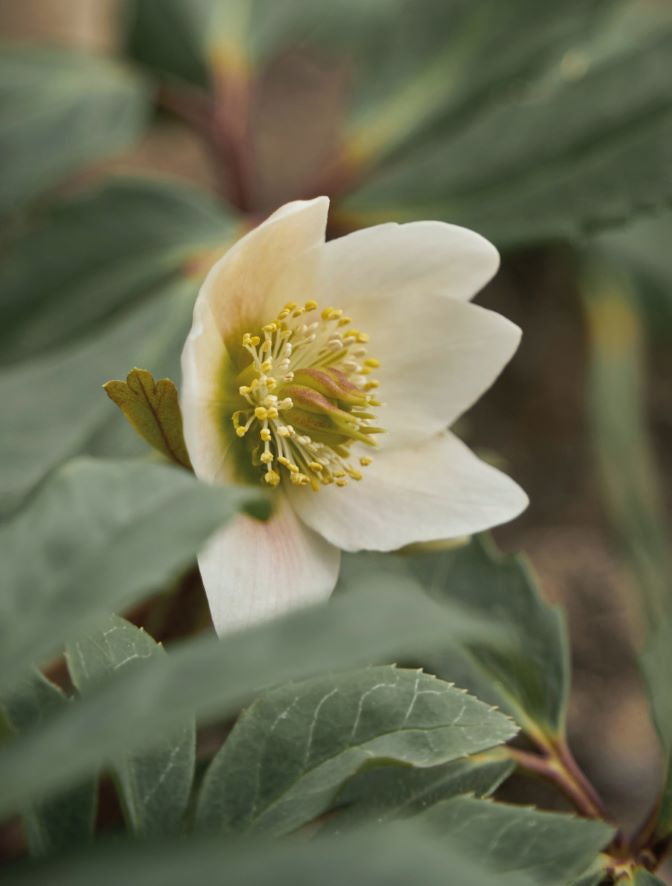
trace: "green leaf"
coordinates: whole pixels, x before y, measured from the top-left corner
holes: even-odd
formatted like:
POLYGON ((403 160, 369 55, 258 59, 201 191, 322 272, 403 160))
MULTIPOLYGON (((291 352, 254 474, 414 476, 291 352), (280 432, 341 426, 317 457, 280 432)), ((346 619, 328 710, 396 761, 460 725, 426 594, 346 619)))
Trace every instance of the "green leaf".
MULTIPOLYGON (((379 164, 399 155, 401 150, 423 143, 428 133, 460 130, 497 102, 509 103, 512 95, 519 95, 526 83, 561 58, 577 38, 591 32, 601 4, 592 0, 569 0, 564 4, 543 8, 532 0, 509 0, 505 5, 495 0, 479 0, 478 4, 457 0, 424 0, 396 3, 394 9, 381 7, 367 20, 360 21, 338 46, 356 68, 356 79, 351 98, 352 106, 345 136, 346 154, 355 161, 379 164)), ((324 52, 334 51, 332 31, 324 33, 324 52)))
MULTIPOLYGON (((114 763, 126 820, 133 832, 146 837, 167 836, 181 831, 193 779, 195 758, 195 726, 192 720, 173 733, 163 736, 158 744, 144 753, 127 755, 114 763)), ((75 641, 68 645, 66 654, 69 672, 75 686, 82 695, 95 690, 100 681, 118 670, 136 666, 138 662, 164 653, 161 647, 143 630, 116 616, 108 616, 95 634, 75 641)))
POLYGON ((6 430, 0 444, 0 513, 9 513, 55 467, 70 456, 84 449, 92 438, 112 419, 125 423, 121 416, 111 414, 110 406, 101 392, 101 384, 137 361, 152 365, 165 362, 166 353, 178 353, 188 331, 192 307, 191 285, 181 281, 173 291, 158 297, 123 316, 103 332, 84 342, 30 362, 19 364, 0 373, 0 398, 6 430))
POLYGON ((672 26, 669 16, 653 12, 652 27, 626 30, 609 42, 602 33, 584 43, 579 42, 532 88, 493 105, 483 102, 478 115, 472 115, 462 128, 449 120, 427 140, 382 168, 345 201, 341 211, 353 226, 385 219, 440 218, 474 228, 505 247, 554 238, 573 238, 588 231, 621 221, 646 208, 663 205, 672 196, 664 175, 672 160, 672 102, 670 98, 668 62, 672 46, 672 26))
POLYGON ((150 371, 135 368, 129 373, 126 381, 112 380, 105 383, 104 388, 110 399, 118 405, 132 426, 142 438, 168 459, 190 470, 191 463, 183 436, 182 416, 178 400, 178 392, 174 383, 168 378, 155 381, 150 371))
POLYGON ((632 279, 628 275, 598 261, 584 265, 581 284, 590 341, 588 409, 602 488, 610 519, 620 538, 638 589, 649 625, 655 628, 668 605, 670 577, 672 573, 668 541, 668 530, 656 464, 648 429, 645 408, 645 344, 639 304, 632 279))
POLYGON ((252 886, 340 886, 347 882, 361 886, 526 886, 533 886, 533 881, 517 873, 496 873, 485 867, 478 859, 466 858, 446 847, 444 841, 406 826, 365 830, 339 839, 304 841, 249 842, 231 846, 218 839, 193 838, 187 841, 147 844, 140 842, 122 841, 97 847, 90 853, 10 870, 4 876, 3 883, 10 886, 89 886, 93 883, 131 883, 135 886, 180 886, 192 882, 205 885, 225 883, 252 886))
POLYGON ((504 870, 527 876, 545 886, 562 886, 585 870, 613 835, 613 828, 603 822, 578 818, 570 815, 544 812, 531 808, 509 805, 467 797, 458 797, 437 804, 418 817, 421 823, 433 827, 454 847, 468 857, 475 857, 495 870, 504 870))
MULTIPOLYGON (((237 222, 206 196, 188 185, 170 181, 120 177, 55 205, 37 225, 16 235, 6 244, 0 279, 3 296, 0 318, 0 362, 9 363, 44 354, 45 350, 59 348, 89 335, 102 333, 127 309, 137 307, 142 299, 177 288, 181 284, 188 304, 208 268, 233 239, 237 222)), ((140 358, 137 353, 121 369, 126 370, 140 358)), ((161 316, 157 313, 154 322, 161 325, 161 316)))
POLYGON ((645 347, 640 303, 630 276, 596 261, 586 265, 582 279, 582 289, 590 337, 589 410, 603 494, 611 521, 618 534, 632 578, 646 632, 646 639, 640 662, 648 688, 654 720, 665 755, 664 787, 654 827, 656 840, 672 834, 672 695, 669 688, 672 675, 672 609, 669 592, 672 569, 669 546, 669 528, 660 491, 660 481, 648 429, 644 406, 645 366, 645 347))
POLYGON ((634 875, 631 880, 633 886, 665 886, 664 882, 650 872, 643 868, 639 868, 634 873, 634 875))
MULTIPOLYGON (((455 642, 489 633, 493 644, 498 633, 495 625, 486 626, 456 607, 440 606, 428 599, 414 582, 397 580, 375 588, 360 582, 329 605, 306 610, 221 640, 209 636, 185 643, 167 656, 156 656, 130 671, 118 672, 101 684, 97 691, 76 701, 63 716, 53 717, 49 723, 18 741, 0 745, 0 816, 37 791, 50 793, 97 769, 110 758, 142 749, 195 713, 203 723, 232 714, 262 689, 286 680, 391 658, 397 655, 423 653, 451 640, 455 642)), ((186 532, 183 524, 178 531, 165 528, 173 519, 168 508, 162 510, 161 544, 171 545, 186 532)), ((196 483, 187 473, 159 467, 180 477, 182 483, 196 483)), ((187 526, 191 526, 195 513, 183 515, 187 526)), ((50 610, 43 617, 55 618, 50 610)))
MULTIPOLYGON (((405 568, 415 575, 434 598, 450 605, 458 604, 474 614, 506 628, 515 639, 506 649, 491 648, 487 642, 470 642, 468 650, 468 671, 464 673, 465 662, 459 661, 459 671, 455 670, 455 653, 463 659, 463 651, 452 649, 447 642, 445 660, 438 659, 432 663, 439 675, 460 682, 472 674, 469 686, 479 697, 491 698, 502 705, 528 734, 556 737, 563 734, 570 677, 568 645, 565 622, 560 610, 548 604, 540 595, 533 573, 523 558, 500 555, 486 537, 482 536, 455 550, 384 559, 390 564, 388 568, 405 568)), ((367 570, 375 558, 365 555, 346 558, 344 569, 367 570)))
MULTIPOLYGON (((42 803, 36 802, 24 810, 23 821, 24 831, 31 854, 42 855, 82 846, 92 839, 96 799, 96 786, 92 781, 71 788, 66 792, 42 803)), ((62 691, 38 672, 33 672, 18 683, 10 693, 5 694, 1 699, 12 727, 19 734, 36 727, 53 713, 67 705, 69 701, 62 691)))
POLYGON ((227 0, 226 4, 207 0, 130 0, 126 4, 126 49, 132 58, 162 75, 201 85, 209 83, 213 56, 226 55, 227 49, 233 57, 238 55, 242 29, 244 29, 248 15, 246 8, 248 0, 227 0))
POLYGON ((369 821, 384 822, 394 818, 411 816, 442 800, 461 794, 473 794, 477 796, 487 796, 494 792, 516 767, 496 749, 438 766, 420 768, 398 765, 381 765, 361 771, 345 783, 332 805, 338 814, 331 817, 325 826, 328 831, 339 831, 358 823, 369 821))
POLYGON ((156 590, 190 563, 211 533, 242 508, 265 507, 263 493, 255 489, 205 486, 185 471, 166 466, 125 462, 103 462, 80 458, 61 468, 12 521, 0 529, 0 557, 5 569, 6 592, 0 598, 0 684, 7 685, 30 664, 58 651, 62 643, 86 629, 97 615, 127 606, 156 590))
POLYGON ((597 253, 603 257, 603 261, 629 275, 633 280, 634 285, 628 287, 632 297, 637 300, 648 326, 647 332, 666 343, 672 324, 672 261, 667 247, 672 237, 672 213, 665 211, 648 218, 639 219, 623 228, 606 232, 590 241, 591 255, 597 253))
POLYGON ((0 216, 18 208, 78 169, 121 151, 133 144, 142 133, 146 125, 151 96, 146 81, 128 67, 106 58, 50 48, 5 45, 0 56, 0 153, 3 158, 3 184, 0 190, 0 216))
POLYGON ((517 733, 510 720, 466 693, 419 671, 400 670, 389 667, 377 667, 345 674, 330 675, 306 682, 284 686, 259 699, 244 713, 205 775, 196 814, 196 827, 222 833, 289 833, 327 811, 342 784, 361 769, 386 761, 426 768, 503 743, 517 733))

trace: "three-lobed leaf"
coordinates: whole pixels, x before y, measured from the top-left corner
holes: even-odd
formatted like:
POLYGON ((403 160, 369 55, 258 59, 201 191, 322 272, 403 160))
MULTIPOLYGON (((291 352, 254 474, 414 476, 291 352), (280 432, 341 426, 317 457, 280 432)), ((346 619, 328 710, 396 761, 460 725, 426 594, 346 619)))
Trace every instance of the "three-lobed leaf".
POLYGON ((239 720, 205 775, 196 814, 196 826, 205 830, 226 833, 289 833, 328 810, 344 782, 363 768, 392 761, 409 766, 432 767, 496 745, 513 737, 517 731, 509 719, 453 686, 421 672, 374 666, 362 671, 328 675, 303 683, 286 685, 258 699, 239 720))
POLYGON ((181 410, 179 405, 177 388, 171 380, 166 378, 156 381, 149 371, 135 368, 128 375, 126 381, 110 380, 103 386, 108 396, 122 411, 131 425, 143 439, 168 459, 190 470, 191 463, 184 439, 181 410))
MULTIPOLYGON (((196 737, 193 719, 176 730, 160 737, 155 745, 145 752, 126 755, 113 761, 126 821, 133 832, 146 837, 170 836, 181 831, 193 781, 196 737)), ((95 632, 68 644, 66 655, 69 673, 80 695, 95 691, 99 682, 111 674, 123 669, 135 667, 138 663, 157 655, 165 654, 162 648, 144 631, 117 616, 107 616, 95 632)))

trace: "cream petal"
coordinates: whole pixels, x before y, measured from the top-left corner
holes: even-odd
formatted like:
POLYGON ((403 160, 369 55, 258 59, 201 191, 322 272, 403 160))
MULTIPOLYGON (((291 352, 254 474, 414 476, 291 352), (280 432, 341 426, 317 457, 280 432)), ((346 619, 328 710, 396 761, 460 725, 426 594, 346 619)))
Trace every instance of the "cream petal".
POLYGON ((182 351, 182 385, 180 393, 180 403, 183 421, 184 438, 196 476, 211 482, 224 482, 231 478, 227 469, 227 456, 230 444, 221 432, 217 418, 217 409, 219 393, 218 372, 222 370, 227 353, 207 301, 199 299, 195 306, 192 326, 182 351))
POLYGON ((407 299, 399 298, 396 294, 385 301, 369 302, 364 306, 362 327, 370 332, 369 353, 380 360, 381 366, 374 373, 380 383, 379 398, 385 405, 378 410, 377 419, 387 433, 378 437, 381 448, 393 448, 429 437, 449 426, 490 387, 514 353, 520 340, 521 332, 517 326, 498 314, 475 305, 429 294, 410 313, 407 299))
POLYGON ((327 197, 308 201, 297 201, 283 206, 259 226, 242 238, 213 266, 201 288, 194 309, 193 323, 182 353, 182 385, 180 399, 183 415, 185 441, 196 473, 202 479, 221 482, 230 478, 226 462, 231 443, 221 431, 220 374, 225 371, 229 353, 227 342, 238 348, 243 331, 256 331, 262 323, 273 318, 281 304, 307 289, 312 292, 320 248, 323 243, 328 205, 327 197))
POLYGON ((446 431, 415 447, 381 452, 364 471, 364 478, 343 488, 328 486, 315 493, 305 488, 293 488, 287 492, 292 505, 303 521, 332 544, 348 551, 365 549, 388 551, 415 542, 468 535, 511 520, 527 506, 527 497, 517 484, 504 474, 479 459, 452 433, 446 431))
POLYGON ((336 584, 341 552, 299 521, 283 495, 279 493, 277 509, 266 523, 247 516, 239 516, 215 535, 198 558, 199 565, 215 628, 222 635, 283 614, 291 610, 326 600, 336 584))
POLYGON ((361 230, 329 242, 323 251, 319 288, 320 298, 352 315, 359 325, 358 308, 363 302, 387 298, 392 293, 398 298, 416 298, 424 292, 439 292, 458 300, 469 300, 493 277, 499 265, 499 256, 495 247, 479 234, 461 227, 437 221, 419 221, 401 225, 390 223, 361 230))
POLYGON ((256 332, 262 323, 270 322, 284 303, 290 300, 299 301, 313 296, 317 271, 324 242, 329 201, 327 197, 319 197, 312 200, 288 203, 239 240, 210 270, 198 296, 208 302, 222 337, 228 346, 237 346, 244 332, 256 332))

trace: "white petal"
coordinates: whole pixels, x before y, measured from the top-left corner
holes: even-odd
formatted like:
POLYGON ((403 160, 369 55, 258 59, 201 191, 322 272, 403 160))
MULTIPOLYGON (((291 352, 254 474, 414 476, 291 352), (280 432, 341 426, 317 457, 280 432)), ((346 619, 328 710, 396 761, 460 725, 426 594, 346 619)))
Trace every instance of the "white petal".
POLYGON ((208 301, 223 339, 228 344, 238 345, 244 332, 256 332, 262 324, 273 320, 278 310, 289 300, 299 301, 313 297, 318 261, 324 241, 329 200, 324 196, 313 200, 288 203, 238 241, 212 268, 203 284, 199 297, 208 301))
POLYGON ((194 309, 193 323, 182 352, 182 385, 180 393, 180 401, 185 441, 196 475, 210 482, 224 482, 231 477, 226 470, 227 453, 230 446, 221 431, 217 417, 217 406, 220 387, 218 383, 218 371, 222 371, 227 354, 207 301, 198 299, 194 309))
POLYGON ((328 243, 324 249, 320 279, 320 300, 343 309, 360 323, 357 312, 361 303, 386 297, 393 293, 398 297, 416 298, 422 292, 440 292, 457 300, 469 300, 493 277, 500 263, 496 248, 480 235, 470 230, 438 221, 420 221, 401 225, 385 224, 358 231, 328 243))
POLYGON ((479 459, 453 434, 445 432, 415 447, 381 452, 363 472, 364 478, 343 488, 330 486, 313 493, 310 489, 294 488, 289 493, 291 503, 304 522, 333 544, 345 550, 393 550, 410 543, 468 535, 513 519, 527 506, 527 497, 517 484, 505 475, 479 459))
POLYGON ((241 515, 214 536, 200 555, 198 561, 216 630, 221 635, 280 615, 291 610, 326 600, 336 584, 341 552, 300 522, 283 495, 278 495, 278 508, 266 523, 241 515))
POLYGON ((267 220, 241 239, 213 266, 200 290, 194 309, 193 323, 182 353, 182 385, 180 398, 186 444, 197 476, 210 481, 224 481, 231 478, 227 458, 231 442, 221 431, 221 374, 225 371, 228 355, 227 341, 237 348, 244 331, 256 332, 263 323, 272 320, 281 304, 293 297, 298 301, 305 288, 312 292, 320 247, 323 243, 328 205, 327 197, 309 201, 297 201, 283 206, 267 220))
POLYGON ((520 340, 520 329, 501 315, 472 304, 430 295, 417 298, 417 310, 409 311, 408 300, 396 297, 366 305, 364 329, 371 330, 369 352, 382 362, 374 374, 381 384, 377 395, 385 405, 378 410, 377 420, 387 433, 378 438, 382 448, 393 448, 429 437, 449 426, 488 389, 515 352, 520 340))

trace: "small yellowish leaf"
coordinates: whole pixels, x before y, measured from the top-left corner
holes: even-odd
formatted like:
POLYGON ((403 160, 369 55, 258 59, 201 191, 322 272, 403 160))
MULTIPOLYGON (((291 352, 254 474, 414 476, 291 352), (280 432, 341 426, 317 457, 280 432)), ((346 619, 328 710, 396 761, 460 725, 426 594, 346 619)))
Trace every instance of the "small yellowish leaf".
POLYGON ((128 375, 126 381, 114 380, 106 382, 103 386, 110 399, 117 404, 137 433, 153 447, 171 460, 188 469, 192 467, 184 440, 181 411, 179 406, 177 389, 174 383, 167 378, 156 381, 150 372, 144 369, 134 368, 128 375))

